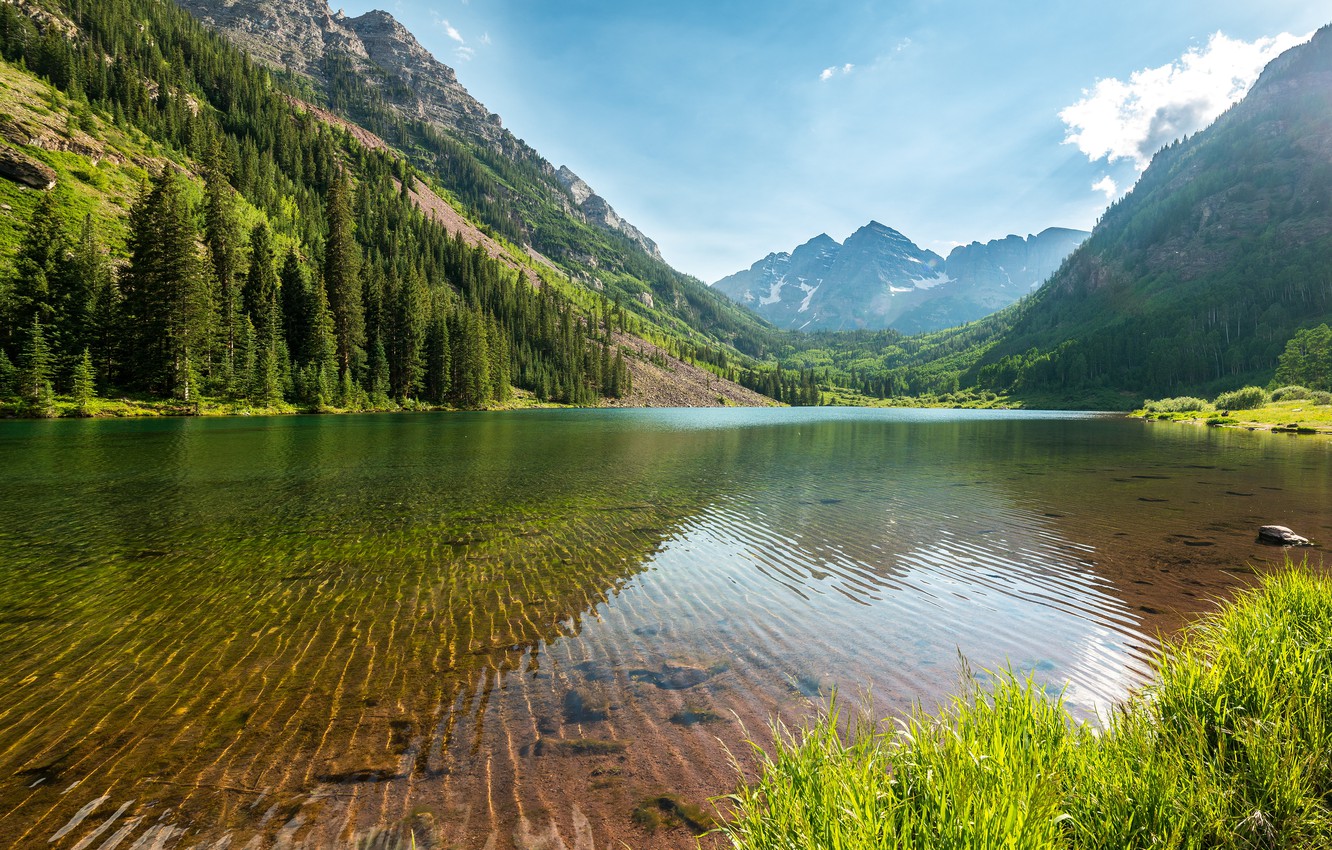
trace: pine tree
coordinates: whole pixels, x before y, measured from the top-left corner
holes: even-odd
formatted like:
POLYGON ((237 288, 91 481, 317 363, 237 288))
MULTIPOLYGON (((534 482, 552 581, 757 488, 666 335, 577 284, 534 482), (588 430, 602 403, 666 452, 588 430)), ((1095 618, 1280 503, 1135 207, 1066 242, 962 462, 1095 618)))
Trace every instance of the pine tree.
POLYGON ((0 399, 14 394, 19 375, 18 370, 3 350, 0 350, 0 399))
POLYGON ((324 278, 330 310, 332 314, 338 366, 340 373, 344 378, 350 374, 358 353, 365 341, 364 317, 360 276, 360 250, 354 239, 352 214, 346 175, 339 173, 330 184, 326 197, 326 213, 328 228, 324 249, 324 278))
POLYGON ((196 235, 193 219, 176 176, 166 166, 141 193, 130 214, 130 258, 121 280, 128 346, 124 358, 132 383, 189 402, 195 380, 195 359, 201 355, 207 332, 209 305, 195 243, 196 235))
POLYGON ((95 372, 91 355, 89 349, 85 348, 82 355, 76 363, 71 376, 71 395, 81 415, 89 415, 92 400, 96 398, 95 372))
POLYGON ((437 307, 427 329, 425 345, 425 366, 424 385, 426 397, 431 403, 442 404, 447 400, 450 390, 451 354, 448 323, 442 307, 437 307))
POLYGON ((220 355, 221 383, 228 385, 234 381, 234 361, 241 306, 240 292, 237 284, 239 261, 240 226, 237 219, 234 191, 229 183, 229 171, 220 139, 215 136, 209 145, 203 168, 205 181, 204 208, 204 243, 207 251, 217 313, 218 346, 220 355))
POLYGON ((278 279, 275 271, 271 238, 267 223, 261 222, 252 229, 250 242, 251 248, 250 267, 242 293, 243 309, 254 330, 254 366, 248 396, 259 405, 270 407, 281 402, 281 318, 278 303, 278 279))
POLYGON ((92 217, 89 213, 85 218, 61 279, 61 297, 56 300, 56 320, 62 330, 60 336, 60 353, 65 363, 76 364, 82 354, 97 342, 99 297, 112 284, 109 264, 97 238, 92 217))
POLYGON ((40 320, 34 317, 28 331, 23 354, 20 394, 29 407, 40 416, 49 416, 54 414, 54 397, 51 381, 52 365, 51 355, 40 320))
MULTIPOLYGON (((55 192, 43 193, 28 223, 15 258, 8 315, 4 317, 3 325, 11 330, 13 337, 0 341, 15 352, 22 351, 27 342, 26 335, 34 319, 38 319, 49 334, 56 321, 53 286, 57 288, 68 246, 63 220, 57 207, 55 192)), ((48 338, 44 344, 51 345, 48 338)))

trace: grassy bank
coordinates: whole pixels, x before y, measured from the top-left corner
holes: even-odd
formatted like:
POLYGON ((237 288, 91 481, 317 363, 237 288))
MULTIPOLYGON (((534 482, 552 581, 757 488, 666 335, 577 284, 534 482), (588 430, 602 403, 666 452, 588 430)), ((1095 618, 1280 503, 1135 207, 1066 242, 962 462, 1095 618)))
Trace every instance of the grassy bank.
POLYGON ((1109 718, 1103 731, 1071 721, 1062 704, 1028 681, 1006 680, 992 689, 961 696, 939 715, 915 714, 898 731, 861 727, 840 735, 836 710, 796 734, 778 729, 773 748, 762 753, 763 775, 731 797, 736 813, 722 831, 734 848, 1056 848, 1332 848, 1332 581, 1305 568, 1292 568, 1264 580, 1262 586, 1190 628, 1158 663, 1153 683, 1109 718))
POLYGON ((1270 392, 1260 387, 1249 387, 1222 394, 1212 401, 1191 397, 1180 397, 1146 401, 1141 409, 1131 415, 1150 420, 1158 420, 1303 434, 1332 434, 1332 393, 1314 390, 1299 386, 1286 386, 1270 392))

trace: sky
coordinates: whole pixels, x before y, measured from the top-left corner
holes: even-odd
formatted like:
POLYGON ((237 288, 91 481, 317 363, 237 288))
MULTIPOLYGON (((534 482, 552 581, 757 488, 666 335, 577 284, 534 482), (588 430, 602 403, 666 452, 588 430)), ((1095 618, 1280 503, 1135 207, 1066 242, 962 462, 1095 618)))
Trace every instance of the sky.
POLYGON ((824 232, 839 240, 874 219, 943 255, 957 244, 1035 233, 1051 225, 1090 229, 1108 203, 1129 190, 1158 147, 1198 130, 1243 94, 1265 62, 1332 20, 1332 4, 1305 0, 1118 0, 1110 3, 917 0, 608 2, 593 0, 330 0, 351 15, 381 7, 394 14, 477 98, 555 166, 568 165, 657 244, 670 264, 709 283, 824 232))

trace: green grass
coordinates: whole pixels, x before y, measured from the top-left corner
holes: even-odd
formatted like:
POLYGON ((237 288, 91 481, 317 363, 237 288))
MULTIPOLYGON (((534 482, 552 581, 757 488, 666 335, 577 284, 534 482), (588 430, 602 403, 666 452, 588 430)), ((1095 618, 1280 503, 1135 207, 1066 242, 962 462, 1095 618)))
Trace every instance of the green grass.
POLYGON ((1259 407, 1250 409, 1179 411, 1161 407, 1161 402, 1151 402, 1131 415, 1149 419, 1227 425, 1262 430, 1288 430, 1305 429, 1305 432, 1332 433, 1332 405, 1320 404, 1320 398, 1271 401, 1259 407))
POLYGON ((1332 582, 1306 568, 1288 568, 1193 627, 1157 662, 1154 681, 1098 728, 1072 721, 1062 704, 1032 682, 1003 676, 992 689, 964 694, 935 716, 918 710, 895 731, 861 723, 843 733, 837 705, 797 734, 777 726, 770 750, 760 748, 761 776, 728 798, 734 814, 719 830, 736 850, 780 848, 1209 848, 1332 848, 1332 582))

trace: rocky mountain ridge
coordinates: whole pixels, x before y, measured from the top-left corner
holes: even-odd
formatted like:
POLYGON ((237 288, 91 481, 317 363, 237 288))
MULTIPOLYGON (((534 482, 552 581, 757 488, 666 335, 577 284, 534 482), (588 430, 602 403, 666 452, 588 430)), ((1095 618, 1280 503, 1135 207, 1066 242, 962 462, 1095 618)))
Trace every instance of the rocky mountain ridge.
POLYGON ((178 0, 179 4, 206 25, 221 32, 256 59, 272 67, 305 76, 326 87, 331 81, 331 64, 345 61, 360 77, 377 82, 385 101, 405 117, 423 119, 458 139, 499 156, 529 163, 544 177, 551 194, 562 196, 565 212, 608 232, 620 234, 654 258, 661 259, 657 245, 618 213, 566 166, 557 169, 503 126, 502 119, 474 98, 458 80, 454 69, 436 59, 407 28, 386 11, 373 10, 354 17, 330 9, 325 0, 178 0), (574 184, 582 187, 583 198, 571 191, 574 184))
POLYGON ((894 329, 909 333, 933 330, 972 321, 1011 304, 1044 282, 1088 233, 1055 227, 1024 238, 1014 235, 982 244, 978 242, 952 249, 947 259, 920 247, 898 231, 872 220, 840 244, 824 233, 789 252, 772 253, 746 270, 719 280, 713 286, 778 326, 804 330, 894 329))

